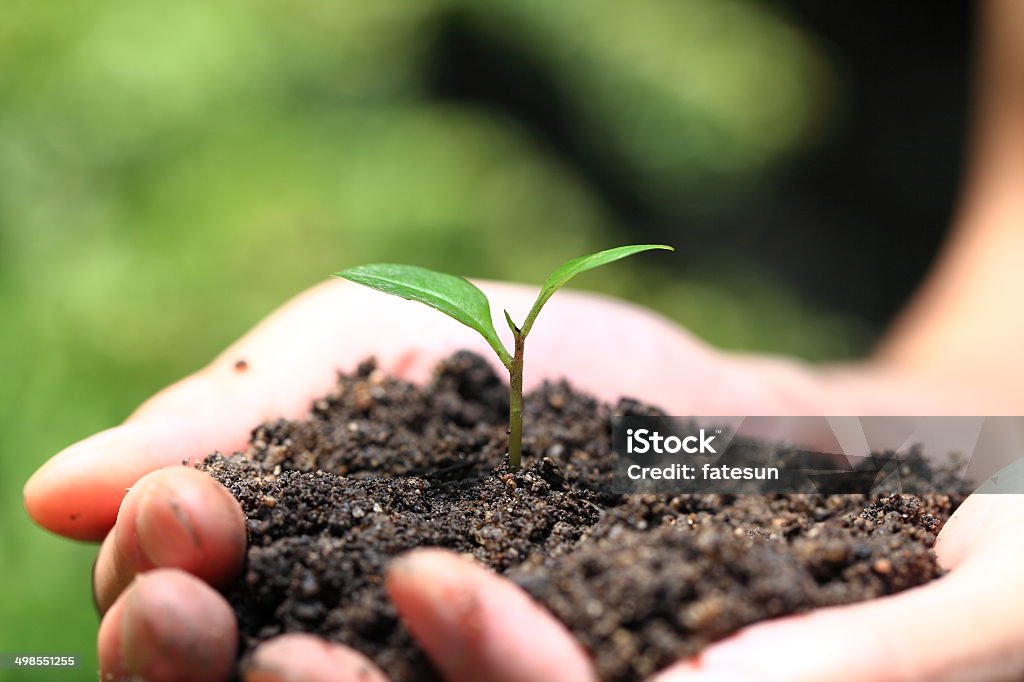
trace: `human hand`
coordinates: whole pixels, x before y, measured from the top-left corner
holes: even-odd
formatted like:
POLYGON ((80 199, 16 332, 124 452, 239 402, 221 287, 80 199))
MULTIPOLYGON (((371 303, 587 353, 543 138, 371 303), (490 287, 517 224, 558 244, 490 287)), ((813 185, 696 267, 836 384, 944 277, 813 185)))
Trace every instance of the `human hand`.
MULTIPOLYGON (((375 354, 383 370, 414 381, 426 380, 434 363, 458 347, 488 352, 474 335, 427 310, 341 282, 329 282, 310 291, 285 306, 204 369, 152 398, 123 424, 70 447, 41 468, 25 486, 25 504, 32 517, 44 527, 76 539, 103 540, 94 575, 94 592, 103 616, 98 641, 102 671, 115 679, 133 673, 151 680, 220 680, 230 675, 238 636, 228 603, 212 588, 233 579, 243 563, 246 525, 236 501, 206 474, 177 465, 211 452, 243 449, 251 429, 265 419, 303 416, 312 400, 331 390, 336 369, 350 370, 362 359, 375 354)), ((670 323, 638 308, 596 297, 562 292, 548 305, 546 321, 532 333, 527 388, 548 377, 567 376, 580 388, 610 400, 626 393, 680 414, 859 414, 908 413, 907 404, 922 412, 944 410, 943 391, 870 367, 817 373, 785 361, 727 356, 707 348, 670 323), (567 344, 564 339, 586 339, 586 344, 567 344)), ((420 561, 448 562, 448 557, 431 552, 400 562, 389 580, 392 597, 425 648, 454 679, 543 679, 544 666, 558 664, 558 679, 566 679, 571 661, 578 661, 580 680, 590 674, 580 649, 563 629, 508 583, 488 586, 487 594, 505 595, 501 618, 450 636, 474 636, 464 677, 440 661, 441 652, 421 623, 439 622, 418 576, 420 561), (507 656, 517 636, 487 634, 503 621, 524 623, 530 656, 507 656)), ((276 679, 335 680, 361 669, 380 675, 356 653, 290 634, 261 646, 246 678, 263 682, 276 679)), ((516 315, 530 307, 533 290, 493 282, 482 287, 516 315)), ((465 589, 495 577, 459 563, 455 575, 467 572, 465 589)))

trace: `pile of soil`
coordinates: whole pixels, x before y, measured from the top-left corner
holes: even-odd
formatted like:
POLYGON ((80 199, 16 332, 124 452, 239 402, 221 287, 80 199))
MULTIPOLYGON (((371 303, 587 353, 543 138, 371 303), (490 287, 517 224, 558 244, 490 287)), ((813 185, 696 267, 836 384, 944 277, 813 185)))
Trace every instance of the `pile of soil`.
POLYGON ((305 631, 349 645, 370 657, 397 682, 439 679, 387 602, 382 583, 389 560, 414 547, 437 546, 468 554, 519 583, 569 628, 591 653, 603 681, 638 680, 754 621, 895 593, 941 576, 932 548, 936 533, 961 500, 945 495, 611 495, 612 462, 610 415, 660 415, 660 411, 632 400, 605 405, 563 383, 548 383, 525 398, 524 469, 510 473, 505 467, 507 388, 480 357, 462 351, 439 365, 431 384, 421 388, 387 376, 366 361, 352 376, 340 376, 335 391, 316 402, 308 420, 268 422, 255 430, 247 451, 230 456, 211 455, 204 466, 239 499, 248 520, 249 542, 246 570, 225 592, 239 619, 243 655, 260 642, 284 632, 305 631))

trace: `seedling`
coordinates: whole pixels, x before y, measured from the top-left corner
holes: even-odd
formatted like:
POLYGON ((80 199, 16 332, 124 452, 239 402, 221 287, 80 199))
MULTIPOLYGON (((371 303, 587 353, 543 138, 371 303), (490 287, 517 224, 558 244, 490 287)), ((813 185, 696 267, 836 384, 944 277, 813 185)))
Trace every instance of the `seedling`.
POLYGON ((510 399, 508 434, 509 466, 517 470, 521 464, 522 424, 522 389, 525 341, 543 307, 555 292, 580 273, 640 252, 656 249, 673 250, 669 245, 628 245, 579 257, 564 263, 547 278, 522 325, 516 325, 506 309, 503 314, 515 341, 511 355, 499 338, 493 326, 489 301, 482 291, 464 278, 415 266, 392 264, 371 264, 345 269, 336 275, 379 291, 422 303, 438 310, 476 331, 487 341, 509 373, 510 399))

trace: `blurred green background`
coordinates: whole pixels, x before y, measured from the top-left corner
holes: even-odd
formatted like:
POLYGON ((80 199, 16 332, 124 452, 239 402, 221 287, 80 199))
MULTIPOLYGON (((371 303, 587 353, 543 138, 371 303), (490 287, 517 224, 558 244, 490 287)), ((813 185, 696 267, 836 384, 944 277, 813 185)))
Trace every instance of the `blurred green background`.
MULTIPOLYGON (((0 577, 0 650, 84 653, 85 667, 63 679, 95 679, 95 626, 88 588, 93 547, 59 539, 29 525, 21 506, 21 484, 45 458, 77 439, 119 422, 146 396, 200 365, 276 306, 342 266, 375 260, 406 261, 470 275, 538 282, 554 264, 590 249, 655 238, 677 245, 680 257, 622 264, 581 285, 648 303, 722 347, 794 354, 816 360, 863 353, 880 325, 868 312, 831 305, 762 262, 756 249, 731 248, 757 220, 774 178, 788 178, 836 136, 846 110, 842 64, 783 4, 735 0, 642 0, 628 4, 588 0, 430 0, 389 3, 258 0, 84 3, 7 0, 0 21, 0 369, 0 577)), ((0 679, 59 679, 52 671, 31 675, 0 671, 0 679)))

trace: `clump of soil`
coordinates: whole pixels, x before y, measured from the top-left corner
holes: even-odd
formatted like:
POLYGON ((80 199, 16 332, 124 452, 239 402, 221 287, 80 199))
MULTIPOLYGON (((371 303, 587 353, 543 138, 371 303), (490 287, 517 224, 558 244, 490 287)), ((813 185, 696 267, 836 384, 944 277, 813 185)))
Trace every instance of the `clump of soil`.
POLYGON ((249 547, 245 573, 226 592, 239 620, 243 655, 262 641, 285 632, 306 631, 346 644, 368 655, 397 682, 438 679, 385 597, 382 582, 389 561, 402 551, 421 546, 439 546, 466 553, 515 580, 565 624, 590 651, 603 681, 637 680, 755 621, 889 594, 930 581, 941 574, 931 548, 938 530, 961 500, 945 495, 676 495, 614 495, 609 493, 613 462, 609 416, 661 413, 630 399, 604 405, 562 383, 548 383, 525 398, 524 469, 513 473, 504 469, 507 388, 480 357, 462 351, 439 365, 431 385, 418 387, 384 375, 367 361, 351 376, 340 376, 336 390, 316 403, 308 420, 271 422, 256 429, 245 453, 209 456, 204 466, 238 498, 248 519, 249 547))

